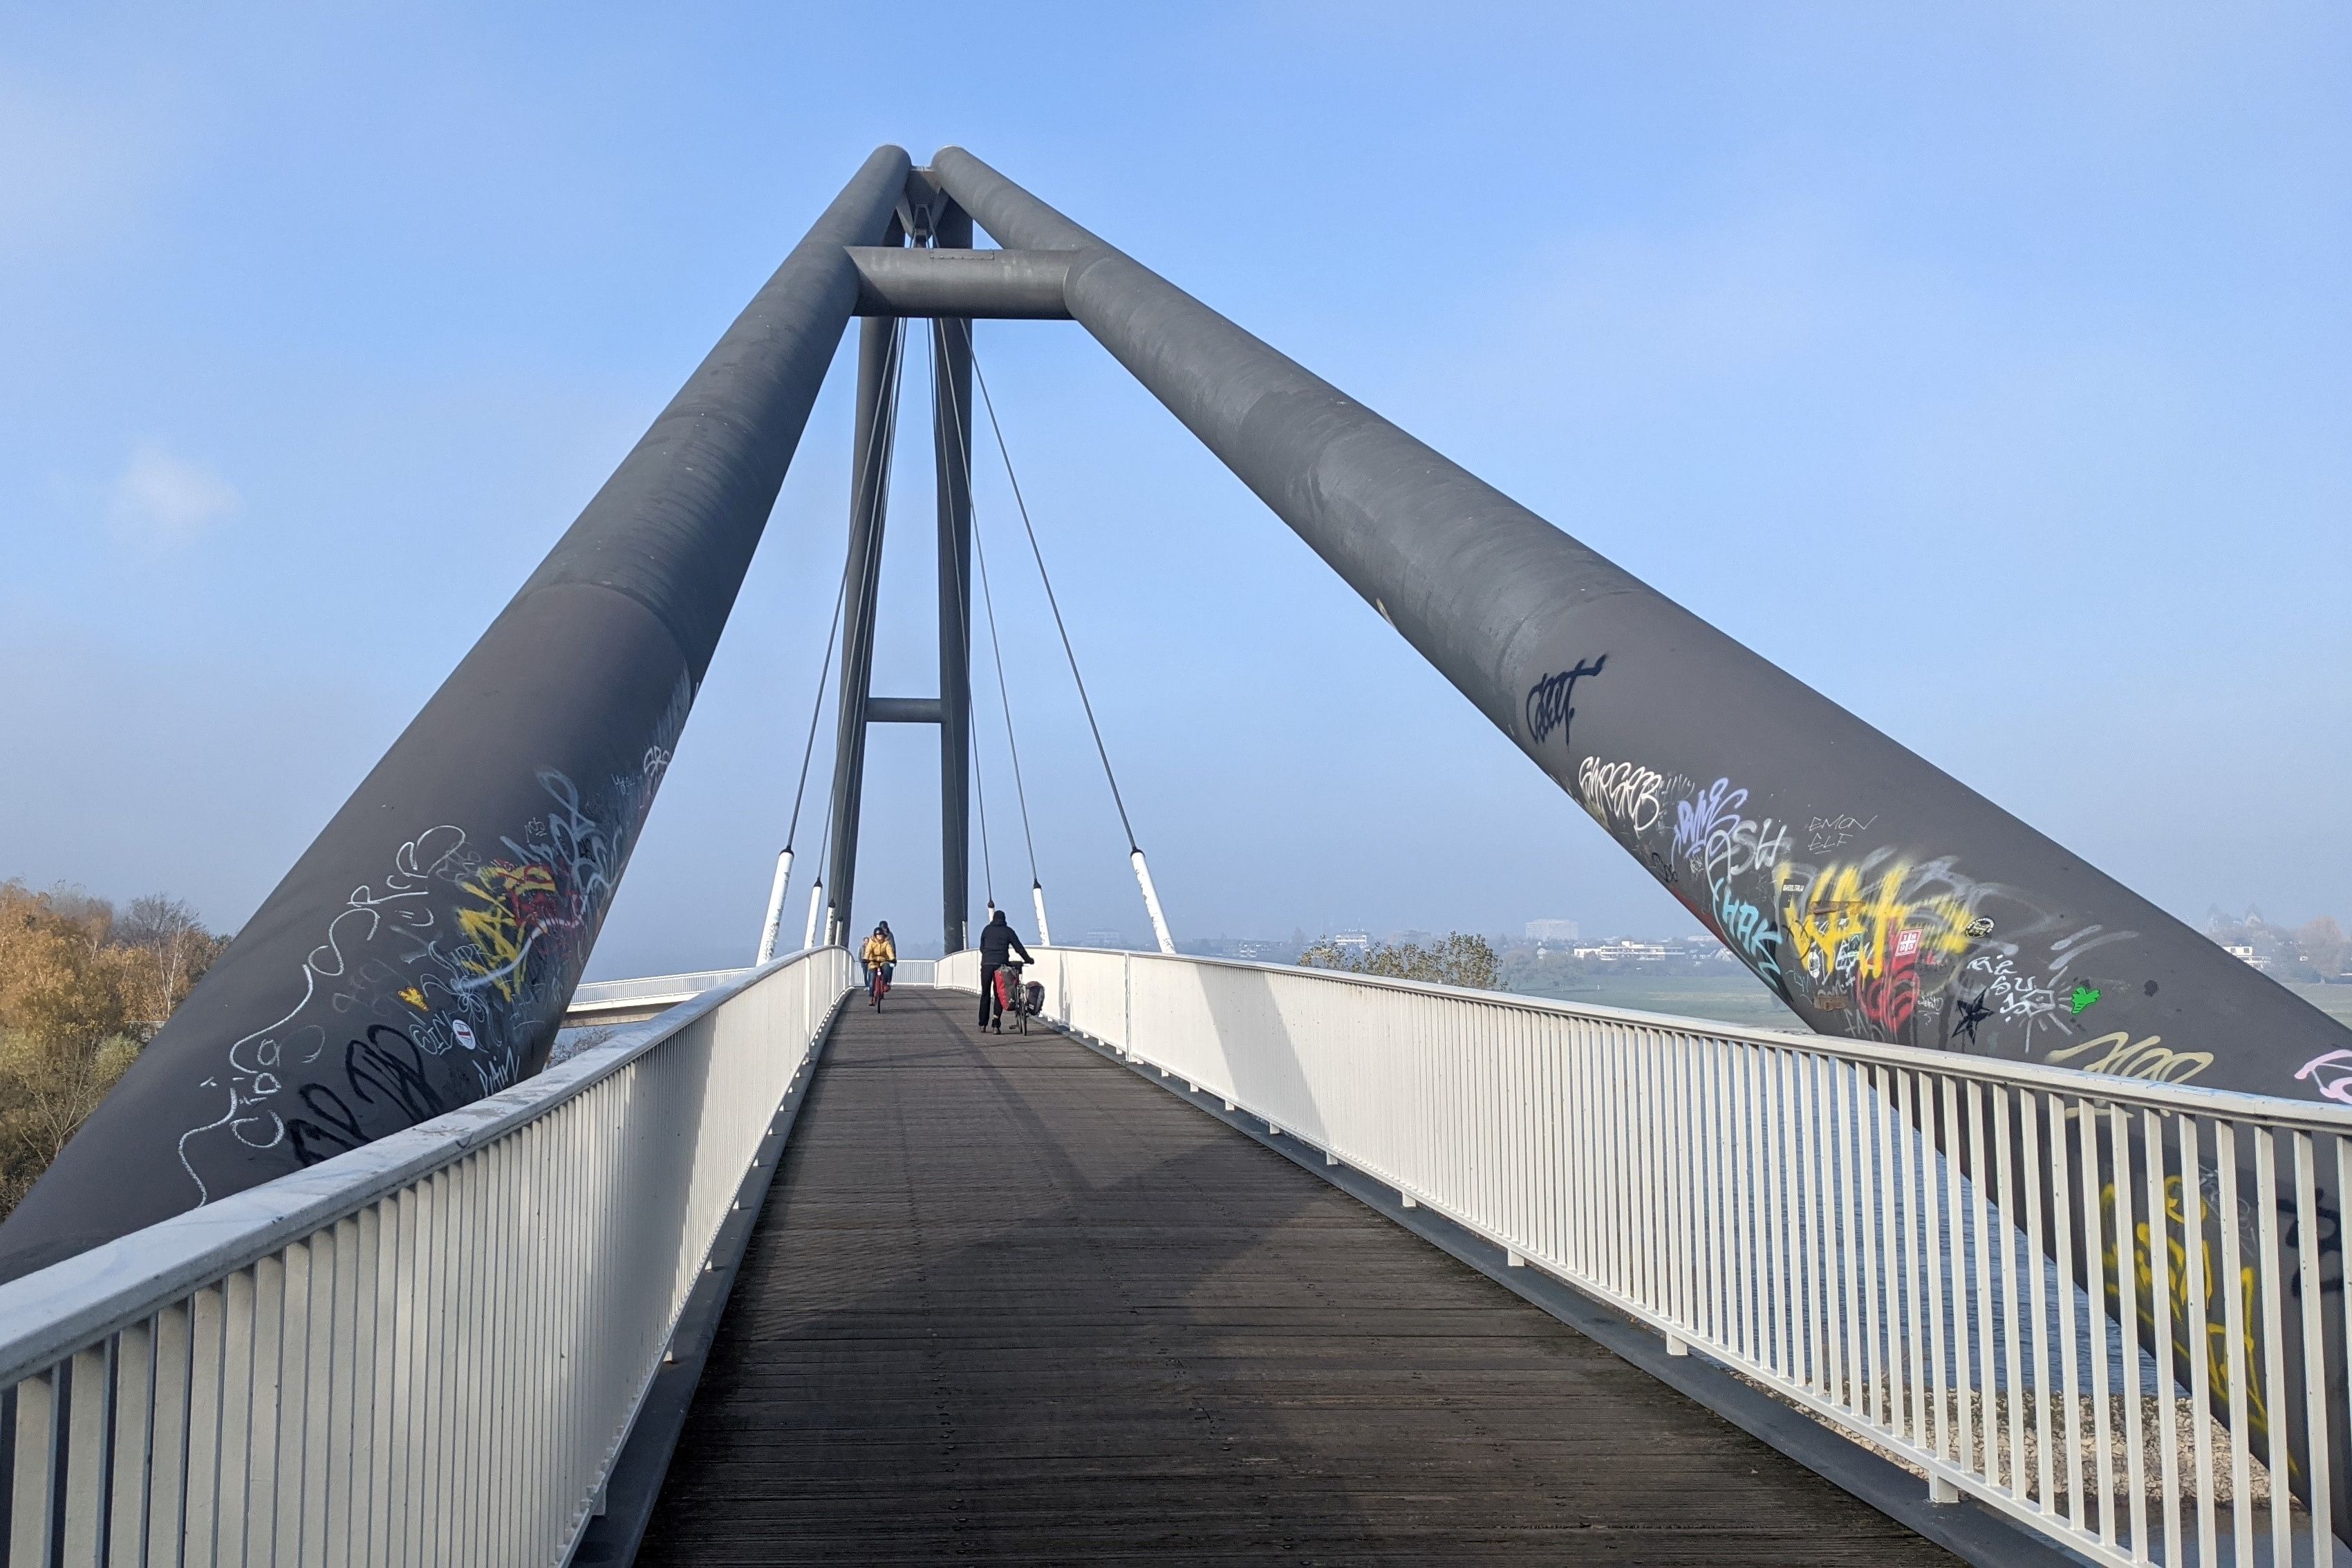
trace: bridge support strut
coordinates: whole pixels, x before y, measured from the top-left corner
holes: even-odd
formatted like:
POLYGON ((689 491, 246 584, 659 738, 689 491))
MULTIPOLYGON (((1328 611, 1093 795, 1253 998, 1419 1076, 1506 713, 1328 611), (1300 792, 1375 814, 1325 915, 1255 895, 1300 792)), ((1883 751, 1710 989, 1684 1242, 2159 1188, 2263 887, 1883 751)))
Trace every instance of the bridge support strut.
MULTIPOLYGON (((970 320, 947 316, 929 321, 937 525, 939 696, 934 700, 878 697, 872 692, 872 666, 898 390, 903 384, 904 314, 868 288, 863 299, 845 641, 832 809, 834 834, 828 876, 834 893, 833 936, 846 941, 853 924, 866 734, 875 722, 933 723, 939 728, 941 804, 941 909, 943 952, 953 952, 968 945, 970 881, 971 533, 971 462, 972 377, 970 320)), ((909 181, 903 219, 911 222, 914 248, 869 247, 852 252, 866 273, 924 279, 939 253, 971 249, 972 220, 916 174, 909 181)), ((986 282, 1002 269, 950 265, 945 270, 970 282, 986 282)), ((933 287, 930 293, 946 300, 958 290, 933 287)))
MULTIPOLYGON (((952 954, 969 945, 971 704, 972 364, 970 320, 941 317, 931 323, 933 353, 933 437, 937 502, 939 700, 941 809, 942 952, 952 954)), ((945 210, 933 214, 933 255, 971 250, 974 229, 970 216, 941 196, 945 210)))
POLYGON ((842 667, 838 696, 835 764, 831 800, 832 844, 827 879, 834 908, 823 935, 826 941, 842 941, 854 918, 854 900, 877 600, 890 477, 891 445, 903 337, 896 321, 869 317, 860 321, 842 667))

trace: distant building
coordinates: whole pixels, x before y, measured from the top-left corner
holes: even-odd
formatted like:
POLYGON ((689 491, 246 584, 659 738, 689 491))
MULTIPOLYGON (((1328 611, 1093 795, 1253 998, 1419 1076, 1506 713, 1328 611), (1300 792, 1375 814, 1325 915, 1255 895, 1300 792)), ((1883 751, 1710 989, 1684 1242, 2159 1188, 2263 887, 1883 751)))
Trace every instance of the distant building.
POLYGON ((1337 932, 1329 939, 1333 946, 1340 948, 1351 948, 1360 952, 1367 952, 1370 943, 1370 937, 1368 931, 1358 931, 1337 932))
POLYGON ((1573 957, 1604 963, 1654 963, 1666 961, 1672 951, 1664 944, 1638 942, 1629 939, 1622 939, 1616 942, 1575 947, 1572 951, 1573 957))
POLYGON ((1528 921, 1523 933, 1528 938, 1542 942, 1573 942, 1580 934, 1579 923, 1573 920, 1553 919, 1540 919, 1528 921))

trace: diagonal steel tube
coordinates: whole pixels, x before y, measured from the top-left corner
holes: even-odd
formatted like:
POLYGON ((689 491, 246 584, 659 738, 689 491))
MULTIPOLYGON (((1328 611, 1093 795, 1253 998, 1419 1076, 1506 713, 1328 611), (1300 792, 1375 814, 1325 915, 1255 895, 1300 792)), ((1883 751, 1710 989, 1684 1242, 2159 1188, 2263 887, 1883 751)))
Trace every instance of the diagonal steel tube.
MULTIPOLYGON (((747 307, 542 563, 254 915, 225 955, 0 1230, 1 1280, 497 1092, 541 1068, 636 839, 860 288, 845 247, 883 239, 909 171, 903 151, 879 148, 747 307)), ((435 591, 428 574, 394 592, 425 598, 435 591)))

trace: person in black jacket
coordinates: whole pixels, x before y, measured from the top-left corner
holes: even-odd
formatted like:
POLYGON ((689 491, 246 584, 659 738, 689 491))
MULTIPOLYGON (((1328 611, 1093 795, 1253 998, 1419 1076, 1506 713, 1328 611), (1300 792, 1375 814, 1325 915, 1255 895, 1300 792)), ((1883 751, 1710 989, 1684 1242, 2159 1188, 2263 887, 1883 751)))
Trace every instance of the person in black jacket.
POLYGON ((1010 924, 1004 911, 999 908, 981 933, 979 943, 981 957, 981 991, 979 1026, 987 1029, 994 1019, 1001 1033, 1002 1005, 996 994, 995 976, 1012 952, 1017 952, 1024 963, 1034 961, 1010 924))

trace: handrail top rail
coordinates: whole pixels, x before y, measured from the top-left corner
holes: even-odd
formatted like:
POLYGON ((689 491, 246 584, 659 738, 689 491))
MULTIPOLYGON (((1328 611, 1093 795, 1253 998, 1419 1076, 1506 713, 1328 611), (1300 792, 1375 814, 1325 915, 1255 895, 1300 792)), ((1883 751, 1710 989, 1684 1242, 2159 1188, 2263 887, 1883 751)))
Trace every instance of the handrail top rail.
POLYGON ((699 995, 703 991, 731 983, 750 973, 757 965, 583 982, 575 987, 569 1005, 574 1009, 585 1004, 657 999, 672 995, 699 995))
POLYGON ((2213 1089, 1941 1050, 1648 1012, 1307 966, 1201 955, 1040 944, 1040 952, 1104 952, 1162 963, 1175 963, 1251 971, 1442 997, 1506 1009, 1570 1016, 1802 1050, 1866 1065, 1930 1070, 2005 1087, 2040 1089, 2158 1110, 2267 1122, 2305 1131, 2352 1135, 2352 1106, 2339 1107, 2285 1097, 2213 1089))
POLYGON ((320 1163, 184 1212, 0 1286, 0 1387, 12 1385, 82 1345, 118 1331, 212 1279, 221 1278, 326 1226, 555 1108, 616 1073, 737 994, 825 949, 811 948, 777 957, 567 1060, 505 1089, 320 1163))

